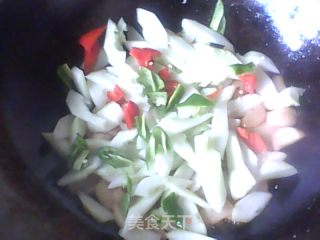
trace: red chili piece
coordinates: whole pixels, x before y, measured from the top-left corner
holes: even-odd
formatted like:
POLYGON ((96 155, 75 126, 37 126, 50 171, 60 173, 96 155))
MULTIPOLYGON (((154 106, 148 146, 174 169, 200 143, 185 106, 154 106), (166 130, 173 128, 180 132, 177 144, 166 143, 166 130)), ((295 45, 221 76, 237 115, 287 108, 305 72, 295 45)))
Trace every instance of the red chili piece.
POLYGON ((238 135, 247 146, 256 153, 258 154, 269 150, 266 144, 260 135, 256 133, 250 132, 247 130, 243 128, 238 127, 237 130, 238 135))
POLYGON ((82 35, 79 40, 79 44, 84 48, 84 71, 86 74, 90 72, 93 68, 97 60, 100 49, 100 46, 98 40, 99 38, 105 30, 107 26, 102 26, 97 28, 96 28, 82 35))
POLYGON ((253 74, 247 73, 249 74, 244 74, 239 76, 240 80, 243 84, 243 86, 242 90, 246 93, 253 94, 255 90, 256 86, 256 76, 253 74))
POLYGON ((117 85, 116 84, 113 91, 111 91, 107 92, 107 96, 110 101, 113 101, 119 103, 120 105, 123 104, 125 99, 124 98, 125 95, 121 88, 117 85))
POLYGON ((122 107, 124 115, 124 119, 126 124, 128 128, 128 129, 132 129, 134 126, 135 121, 135 117, 139 115, 139 108, 137 104, 131 101, 129 101, 125 103, 122 105, 122 107))
POLYGON ((135 58, 139 65, 140 66, 148 68, 152 68, 154 57, 160 56, 161 54, 161 52, 150 48, 131 48, 130 53, 131 56, 135 58))

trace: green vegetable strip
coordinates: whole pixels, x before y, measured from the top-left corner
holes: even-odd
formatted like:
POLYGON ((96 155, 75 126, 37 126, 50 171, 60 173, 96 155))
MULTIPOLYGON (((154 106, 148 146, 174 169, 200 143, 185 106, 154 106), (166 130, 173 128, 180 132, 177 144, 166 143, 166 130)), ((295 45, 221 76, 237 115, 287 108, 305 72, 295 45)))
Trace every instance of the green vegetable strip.
POLYGON ((90 152, 89 150, 86 150, 82 151, 82 152, 74 162, 73 165, 73 169, 76 170, 80 170, 85 168, 87 164, 87 159, 86 159, 90 152))
POLYGON ((146 95, 149 97, 150 102, 157 106, 165 106, 167 102, 167 93, 165 92, 151 92, 146 95))
POLYGON ((68 65, 66 64, 62 64, 64 65, 59 66, 57 70, 57 74, 62 81, 68 88, 72 88, 72 83, 73 77, 70 69, 68 65))
POLYGON ((206 98, 201 95, 197 94, 192 94, 187 100, 182 103, 175 105, 178 107, 209 107, 213 105, 213 102, 206 98))
POLYGON ((148 126, 146 122, 145 116, 144 114, 141 116, 136 117, 135 122, 136 122, 136 126, 138 133, 139 136, 143 138, 143 139, 147 141, 149 139, 150 135, 150 131, 148 126))
POLYGON ((126 216, 129 208, 132 197, 133 191, 133 185, 132 180, 127 174, 127 182, 126 187, 127 191, 122 198, 120 204, 123 215, 126 216))
POLYGON ((114 148, 110 147, 103 147, 97 153, 99 158, 105 162, 105 163, 110 165, 115 168, 121 168, 130 166, 132 162, 130 159, 120 154, 118 150, 114 148))
POLYGON ((125 193, 122 198, 120 204, 122 212, 123 215, 126 216, 130 205, 131 199, 131 195, 129 193, 125 193))
POLYGON ((146 159, 147 167, 150 168, 154 162, 156 154, 156 140, 154 136, 152 135, 151 135, 148 142, 146 150, 146 159))
POLYGON ((153 131, 153 137, 155 138, 156 154, 158 150, 161 150, 166 153, 167 152, 170 150, 171 150, 171 144, 169 143, 169 139, 166 133, 160 127, 156 127, 153 131))
POLYGON ((250 62, 252 63, 244 64, 235 64, 230 66, 234 71, 236 75, 239 75, 244 73, 251 72, 254 68, 255 67, 254 63, 250 62))
POLYGON ((216 4, 214 12, 209 26, 210 26, 210 28, 222 34, 224 34, 225 30, 226 20, 224 14, 224 6, 222 0, 218 0, 216 4))
POLYGON ((163 81, 158 74, 157 74, 146 68, 142 67, 139 72, 138 82, 145 86, 145 93, 147 94, 151 92, 157 92, 163 89, 164 89, 165 86, 163 81))
POLYGON ((170 111, 173 107, 174 108, 177 103, 179 103, 179 102, 183 95, 185 91, 184 87, 180 84, 176 87, 176 88, 169 100, 166 108, 166 111, 170 111))
POLYGON ((77 134, 77 136, 73 143, 71 147, 71 150, 69 154, 68 158, 70 161, 73 166, 74 161, 78 158, 83 151, 88 150, 88 145, 84 139, 80 134, 77 134))
POLYGON ((177 197, 175 193, 173 192, 167 196, 163 198, 162 197, 161 206, 162 208, 168 215, 173 216, 175 221, 176 227, 181 228, 183 228, 183 220, 181 216, 182 216, 184 212, 183 211, 181 207, 179 206, 177 197))

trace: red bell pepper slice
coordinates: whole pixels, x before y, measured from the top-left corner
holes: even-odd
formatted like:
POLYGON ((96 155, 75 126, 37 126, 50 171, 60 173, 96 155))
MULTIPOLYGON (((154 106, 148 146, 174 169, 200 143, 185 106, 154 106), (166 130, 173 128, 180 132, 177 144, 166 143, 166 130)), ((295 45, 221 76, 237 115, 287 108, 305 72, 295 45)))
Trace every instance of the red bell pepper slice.
POLYGON ((249 74, 244 74, 239 76, 240 81, 244 84, 243 85, 242 90, 246 93, 253 94, 255 90, 256 86, 256 76, 253 74, 247 73, 249 74))
POLYGON ((161 80, 168 81, 170 80, 170 72, 168 67, 165 67, 158 72, 159 76, 163 79, 161 80))
POLYGON ((135 117, 139 115, 139 108, 137 104, 131 101, 129 101, 125 103, 122 105, 122 107, 124 115, 124 119, 128 129, 132 129, 134 127, 135 121, 135 117))
POLYGON ((167 92, 169 98, 170 97, 171 97, 177 86, 178 86, 179 82, 175 80, 169 80, 164 82, 165 86, 164 90, 167 92))
POLYGON ((152 68, 154 57, 160 56, 161 54, 161 52, 150 48, 131 48, 130 53, 131 56, 135 58, 139 65, 140 66, 148 68, 152 68))
POLYGON ((243 128, 239 127, 237 129, 237 133, 238 135, 247 146, 256 153, 258 154, 263 152, 268 151, 268 149, 267 145, 259 134, 251 132, 243 128))
POLYGON ((96 28, 82 35, 79 40, 79 44, 84 48, 84 69, 85 73, 89 73, 92 69, 97 60, 100 48, 98 41, 99 38, 105 30, 107 26, 103 26, 96 28))
POLYGON ((110 101, 113 101, 119 103, 120 105, 124 103, 124 97, 125 95, 121 88, 117 85, 116 84, 113 91, 111 91, 107 92, 107 96, 110 101))

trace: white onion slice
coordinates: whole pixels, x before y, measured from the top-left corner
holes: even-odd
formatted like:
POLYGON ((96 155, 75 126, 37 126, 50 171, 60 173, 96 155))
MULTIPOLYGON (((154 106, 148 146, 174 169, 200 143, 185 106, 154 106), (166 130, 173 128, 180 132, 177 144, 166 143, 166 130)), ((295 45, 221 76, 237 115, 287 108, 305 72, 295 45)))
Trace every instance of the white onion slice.
POLYGON ((254 51, 249 51, 243 56, 238 56, 243 63, 246 64, 253 62, 254 64, 259 66, 266 71, 272 72, 278 74, 280 73, 279 70, 270 58, 264 54, 260 52, 254 51))
POLYGON ((127 234, 130 229, 130 226, 135 225, 139 219, 138 220, 137 216, 142 216, 148 212, 156 203, 159 199, 163 192, 163 190, 158 190, 151 195, 147 197, 139 199, 131 208, 130 206, 125 223, 123 229, 123 234, 127 234))
POLYGON ((259 179, 264 180, 268 180, 272 179, 288 177, 297 174, 297 170, 291 165, 285 162, 286 161, 267 159, 269 160, 264 161, 261 166, 260 171, 259 179))
POLYGON ((154 176, 147 177, 141 180, 136 187, 134 191, 134 195, 137 196, 143 197, 147 197, 151 195, 162 186, 164 185, 164 181, 163 178, 158 175, 154 175, 154 176))
POLYGON ((121 123, 124 117, 122 107, 121 109, 120 105, 115 102, 109 102, 109 103, 105 105, 102 109, 97 112, 96 115, 103 118, 107 120, 109 124, 114 123, 114 126, 108 126, 108 127, 110 130, 121 123))
POLYGON ((112 91, 114 88, 116 81, 117 83, 117 78, 113 75, 109 73, 105 70, 101 70, 90 73, 86 77, 87 79, 100 85, 106 90, 104 91, 112 91))
POLYGON ((244 162, 244 157, 237 137, 235 133, 230 132, 230 134, 226 150, 228 163, 229 179, 229 184, 231 196, 236 200, 241 198, 245 196, 252 188, 256 182, 254 178, 247 167, 244 162))
POLYGON ((69 140, 67 139, 61 139, 57 140, 54 136, 53 133, 42 133, 42 135, 46 141, 50 144, 51 147, 61 155, 64 156, 66 156, 70 153, 70 149, 71 145, 69 140))
POLYGON ((260 95, 256 94, 249 94, 241 97, 239 97, 233 100, 229 101, 228 106, 228 114, 230 117, 239 118, 245 116, 246 112, 251 109, 262 103, 263 100, 260 95))
POLYGON ((225 48, 231 51, 234 51, 233 45, 222 35, 216 32, 204 25, 203 25, 196 21, 188 19, 183 19, 182 22, 182 27, 186 35, 193 36, 192 38, 197 40, 198 42, 219 44, 225 46, 225 48))
POLYGON ((84 96, 86 100, 89 100, 90 98, 88 87, 86 81, 84 74, 82 70, 76 67, 72 67, 71 72, 72 72, 73 80, 77 90, 84 96))
POLYGON ((294 87, 288 87, 280 92, 279 100, 282 107, 299 106, 300 106, 299 98, 304 94, 305 90, 305 89, 294 87))
POLYGON ((58 185, 61 186, 65 186, 82 180, 85 179, 91 174, 98 168, 100 164, 100 160, 96 157, 91 161, 90 165, 82 170, 78 171, 70 171, 66 174, 60 179, 59 178, 58 185))
POLYGON ((82 120, 81 119, 76 117, 73 121, 71 125, 70 132, 70 142, 73 143, 76 138, 78 134, 83 137, 86 133, 86 123, 82 120))
POLYGON ((137 135, 137 129, 131 129, 129 130, 125 130, 119 131, 115 137, 114 137, 110 143, 110 146, 114 147, 119 148, 124 146, 134 139, 137 135))
POLYGON ((185 226, 185 230, 200 234, 206 235, 207 234, 207 230, 205 225, 202 219, 198 209, 196 205, 192 202, 187 199, 183 198, 179 198, 178 201, 179 206, 183 209, 183 211, 184 215, 189 217, 190 219, 191 217, 191 223, 186 223, 185 226))
POLYGON ((111 212, 103 206, 88 195, 84 193, 79 193, 78 196, 84 206, 88 211, 93 218, 97 221, 101 223, 103 223, 114 219, 113 216, 112 212, 111 212))
POLYGON ((70 114, 67 115, 59 119, 53 131, 53 135, 55 139, 60 139, 69 138, 70 128, 71 130, 71 125, 73 121, 74 117, 70 114))
POLYGON ((267 192, 252 192, 237 202, 234 207, 232 214, 232 220, 235 222, 249 222, 252 220, 262 212, 271 199, 272 198, 272 194, 267 192))
POLYGON ((203 123, 208 120, 212 117, 212 113, 208 113, 198 117, 187 119, 181 119, 176 116, 178 115, 173 115, 167 116, 162 119, 158 125, 168 134, 176 134, 181 133, 185 131, 203 123))
POLYGON ((137 20, 139 24, 140 24, 142 28, 142 32, 145 40, 163 49, 166 49, 168 45, 168 38, 167 33, 165 29, 155 14, 151 12, 141 8, 137 8, 137 20))
POLYGON ((224 219, 229 218, 230 218, 232 214, 233 206, 230 202, 227 201, 220 213, 218 213, 212 209, 200 209, 200 213, 205 224, 209 227, 219 222, 224 219))
POLYGON ((119 30, 116 24, 110 19, 108 21, 107 28, 104 45, 104 49, 108 57, 108 62, 109 60, 110 64, 114 66, 124 64, 125 62, 126 57, 126 53, 123 49, 120 42, 119 35, 123 34, 123 32, 119 30))
POLYGON ((91 98, 96 108, 97 109, 101 109, 106 103, 107 102, 106 93, 105 89, 100 85, 94 82, 90 81, 88 81, 88 87, 91 98))
POLYGON ((279 150, 296 142, 300 140, 305 136, 303 132, 302 131, 292 127, 283 127, 285 128, 280 128, 273 133, 272 138, 272 144, 275 151, 279 150))
POLYGON ((279 105, 279 94, 272 80, 261 68, 257 67, 254 71, 257 80, 256 85, 256 92, 260 94, 262 96, 264 105, 268 110, 272 110, 278 107, 279 105))
POLYGON ((113 128, 109 129, 107 120, 100 117, 90 112, 87 106, 84 102, 84 100, 83 96, 79 94, 72 90, 70 90, 66 100, 67 106, 68 104, 69 109, 72 114, 89 123, 94 130, 99 131, 107 131, 112 129, 113 128))

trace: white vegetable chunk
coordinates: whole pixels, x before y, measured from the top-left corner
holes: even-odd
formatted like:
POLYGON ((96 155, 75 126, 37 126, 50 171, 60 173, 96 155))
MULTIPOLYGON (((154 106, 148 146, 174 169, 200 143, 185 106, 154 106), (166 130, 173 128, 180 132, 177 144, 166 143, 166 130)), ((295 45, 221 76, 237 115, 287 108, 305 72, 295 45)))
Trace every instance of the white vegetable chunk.
POLYGON ((235 222, 249 222, 252 220, 262 212, 271 199, 272 198, 272 194, 267 192, 252 192, 237 202, 234 207, 232 214, 232 220, 235 222))
POLYGON ((279 100, 282 107, 299 106, 300 106, 300 100, 299 102, 300 97, 304 94, 305 90, 305 89, 294 87, 288 87, 280 92, 279 100))
POLYGON ((221 103, 223 104, 218 104, 213 110, 213 115, 211 123, 211 137, 213 144, 214 148, 220 153, 221 157, 223 157, 228 140, 229 130, 229 124, 228 115, 227 104, 225 103, 221 103))
POLYGON ((198 173, 202 188, 207 201, 210 205, 215 211, 220 212, 225 204, 226 199, 227 195, 224 182, 224 178, 221 163, 221 156, 219 152, 213 149, 212 144, 210 144, 210 136, 211 130, 195 137, 194 140, 195 146, 196 158, 192 165, 197 173, 198 173))
POLYGON ((228 106, 228 115, 231 117, 237 118, 244 117, 247 112, 248 111, 253 108, 254 108, 263 102, 263 100, 260 95, 256 94, 249 94, 237 98, 233 100, 229 101, 228 106))
POLYGON ((300 140, 304 137, 304 133, 302 131, 292 127, 283 127, 285 128, 280 128, 272 134, 272 144, 275 151, 279 150, 296 142, 300 140))
POLYGON ((82 95, 79 94, 72 90, 70 90, 67 97, 66 102, 68 106, 71 113, 75 116, 91 124, 98 130, 102 131, 106 131, 108 130, 107 125, 107 120, 104 119, 95 115, 95 114, 91 113, 88 108, 84 101, 85 101, 82 95))
POLYGON ((183 210, 184 215, 189 216, 190 216, 191 220, 189 224, 188 222, 185 226, 185 230, 191 231, 192 232, 201 234, 205 235, 207 234, 207 230, 205 225, 202 219, 198 209, 196 205, 192 202, 187 199, 183 198, 180 197, 178 200, 179 205, 183 210))
POLYGON ((167 236, 169 240, 215 240, 215 238, 213 238, 203 235, 196 233, 194 233, 189 231, 179 230, 174 230, 167 233, 167 236))
POLYGON ((254 51, 249 51, 243 56, 239 56, 240 60, 244 63, 242 64, 247 64, 251 62, 252 62, 256 65, 260 66, 263 70, 271 72, 278 74, 280 73, 279 70, 270 58, 264 54, 260 52, 254 51))
POLYGON ((104 45, 104 49, 108 57, 108 61, 109 61, 111 65, 115 66, 124 64, 126 59, 126 53, 123 49, 121 45, 121 40, 119 36, 123 34, 123 32, 119 30, 116 24, 110 19, 108 21, 107 28, 104 45))
POLYGON ((63 156, 67 156, 69 154, 71 145, 69 140, 67 139, 58 139, 58 140, 54 137, 53 133, 42 133, 42 135, 46 141, 50 144, 51 147, 61 155, 63 156))
POLYGON ((58 185, 61 186, 65 186, 79 181, 85 179, 91 174, 98 168, 100 164, 100 159, 99 161, 98 157, 95 157, 90 164, 90 165, 82 170, 78 171, 70 171, 66 174, 58 181, 58 185))
POLYGON ((288 177, 294 175, 298 173, 296 169, 291 165, 283 161, 275 160, 267 160, 262 163, 262 165, 260 169, 260 174, 259 179, 264 180, 268 180, 272 179, 288 177))
POLYGON ((122 147, 129 143, 129 142, 134 140, 134 139, 137 135, 138 134, 137 129, 131 129, 129 130, 125 130, 119 131, 115 137, 112 140, 110 144, 110 146, 118 148, 122 147))
POLYGON ((245 196, 252 188, 256 182, 253 176, 244 162, 244 157, 237 137, 234 132, 230 132, 230 134, 226 150, 228 163, 229 179, 229 186, 232 198, 236 200, 241 198, 245 196))
POLYGON ((184 163, 179 166, 181 167, 178 167, 174 174, 175 177, 178 177, 187 179, 191 179, 194 174, 194 171, 186 164, 184 163))
POLYGON ((106 53, 104 49, 101 49, 99 52, 96 63, 95 64, 93 70, 96 71, 101 69, 107 66, 109 62, 108 63, 108 58, 106 53))
POLYGON ((145 40, 153 44, 162 48, 162 49, 166 49, 168 45, 168 38, 167 33, 165 29, 162 25, 157 16, 153 13, 144 9, 138 7, 137 12, 137 20, 139 24, 140 24, 142 28, 142 32, 145 40))
POLYGON ((269 161, 283 161, 287 158, 287 154, 283 152, 276 151, 272 151, 272 152, 267 151, 262 153, 258 155, 260 162, 269 161))
POLYGON ((101 117, 107 120, 108 120, 108 124, 114 123, 114 125, 113 127, 109 126, 110 130, 121 123, 123 119, 123 111, 119 104, 118 104, 115 102, 109 102, 109 103, 105 105, 102 109, 97 112, 97 116, 101 117))
POLYGON ((200 213, 205 224, 209 227, 219 222, 224 219, 229 218, 231 218, 233 207, 231 203, 227 201, 225 205, 220 213, 218 213, 212 209, 200 209, 200 213))
POLYGON ((212 113, 208 113, 198 117, 186 119, 181 119, 176 116, 178 115, 173 115, 167 116, 162 119, 158 125, 168 134, 176 134, 181 133, 187 130, 197 126, 207 121, 212 117, 212 113))
POLYGON ((94 105, 96 109, 101 109, 106 103, 107 102, 106 93, 105 89, 100 85, 94 82, 90 81, 88 81, 88 87, 90 96, 94 105))
POLYGON ((272 110, 278 107, 279 105, 279 96, 280 96, 272 80, 261 68, 257 67, 256 69, 255 67, 254 73, 256 76, 257 81, 256 84, 256 92, 260 94, 262 96, 264 105, 268 110, 272 110))
POLYGON ((297 119, 297 114, 295 110, 294 109, 289 107, 284 107, 286 108, 279 108, 272 111, 267 112, 266 123, 271 126, 282 127, 291 127, 296 125, 297 119))
POLYGON ((131 208, 130 206, 127 216, 123 229, 123 234, 127 234, 130 229, 130 226, 135 225, 139 219, 138 220, 137 216, 142 216, 148 212, 155 204, 159 199, 163 192, 163 190, 158 190, 151 195, 147 197, 139 199, 131 208))
POLYGON ((70 131, 72 122, 73 122, 74 117, 70 114, 67 115, 59 119, 53 131, 53 134, 54 138, 58 140, 59 139, 69 138, 70 131))
POLYGON ((147 197, 151 195, 162 186, 163 186, 164 182, 163 178, 158 175, 154 175, 154 176, 147 177, 141 180, 136 187, 134 191, 134 195, 137 196, 143 197, 147 197))
POLYGON ((102 70, 96 71, 89 74, 85 77, 89 80, 100 85, 100 86, 104 88, 105 91, 112 91, 114 88, 116 81, 117 83, 117 78, 113 75, 109 73, 105 70, 104 69, 102 70))
POLYGON ((188 19, 183 19, 182 22, 182 27, 186 35, 193 36, 193 39, 195 39, 199 42, 208 43, 213 43, 223 45, 227 50, 234 51, 233 45, 222 35, 214 31, 208 27, 196 21, 188 19))
POLYGON ((82 120, 80 118, 76 117, 73 121, 71 126, 70 133, 70 142, 73 143, 76 138, 78 134, 83 137, 86 133, 86 123, 82 120))
POLYGON ((88 195, 84 193, 79 193, 78 196, 84 206, 88 211, 93 218, 97 221, 101 223, 103 223, 114 219, 113 216, 112 212, 107 209, 103 206, 88 195))
POLYGON ((73 80, 77 90, 84 96, 86 100, 89 100, 90 98, 88 87, 86 81, 84 74, 82 70, 76 67, 72 67, 71 72, 72 72, 73 80))

